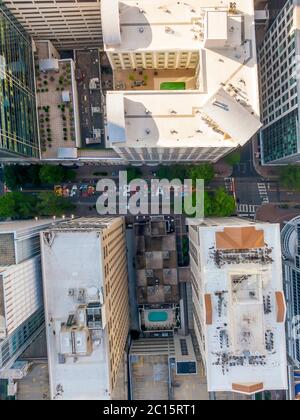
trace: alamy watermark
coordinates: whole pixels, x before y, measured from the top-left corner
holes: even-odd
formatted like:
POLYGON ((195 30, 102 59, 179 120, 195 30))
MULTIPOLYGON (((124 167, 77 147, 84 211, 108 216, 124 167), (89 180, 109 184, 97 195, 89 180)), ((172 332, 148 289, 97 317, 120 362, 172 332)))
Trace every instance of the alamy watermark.
POLYGON ((150 183, 143 179, 135 179, 128 183, 127 174, 126 170, 119 173, 118 187, 114 180, 110 179, 103 179, 98 182, 96 189, 100 194, 96 206, 99 215, 150 215, 171 214, 180 215, 184 214, 197 219, 204 219, 204 180, 197 179, 197 180, 186 179, 184 183, 178 179, 170 181, 166 179, 161 180, 155 179, 150 180, 150 183))

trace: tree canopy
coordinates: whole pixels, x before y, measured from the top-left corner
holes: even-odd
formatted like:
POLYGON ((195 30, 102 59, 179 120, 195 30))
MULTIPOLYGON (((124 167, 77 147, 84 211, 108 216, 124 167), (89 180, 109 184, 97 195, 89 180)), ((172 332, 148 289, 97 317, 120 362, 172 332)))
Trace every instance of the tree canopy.
POLYGON ((225 162, 229 165, 233 166, 238 165, 241 161, 241 155, 239 151, 236 151, 225 157, 225 162))
POLYGON ((140 168, 134 167, 129 167, 126 169, 127 173, 127 180, 128 184, 132 181, 136 179, 141 177, 142 176, 142 172, 140 168))
POLYGON ((40 165, 32 165, 28 166, 16 165, 5 165, 4 168, 4 181, 9 189, 15 190, 21 187, 26 184, 31 184, 35 186, 40 186, 40 179, 39 174, 41 167, 40 165))
POLYGON ((36 210, 36 197, 29 194, 25 194, 20 192, 12 192, 4 195, 0 197, 0 218, 6 218, 10 217, 13 218, 20 218, 24 219, 35 216, 37 215, 36 210))
POLYGON ((224 189, 220 188, 210 197, 211 201, 211 204, 209 205, 208 214, 206 214, 206 216, 210 216, 225 217, 231 216, 235 213, 236 209, 236 204, 233 196, 228 194, 224 189))
POLYGON ((183 165, 165 166, 161 166, 157 172, 157 176, 161 179, 169 179, 167 180, 180 179, 183 183, 185 179, 192 179, 195 185, 196 179, 201 179, 208 183, 212 181, 215 175, 214 167, 210 164, 201 164, 199 165, 183 165))
POLYGON ((61 216, 66 213, 74 210, 75 206, 70 200, 64 197, 57 196, 55 193, 49 192, 44 192, 39 194, 38 198, 37 207, 38 214, 41 216, 61 216))
MULTIPOLYGON (((236 211, 236 204, 233 196, 229 195, 222 187, 214 192, 209 192, 211 193, 205 192, 204 195, 204 213, 205 217, 228 217, 234 215, 236 211)), ((193 198, 192 203, 194 207, 196 204, 196 194, 197 193, 193 192, 193 198)), ((188 214, 187 217, 194 217, 188 214)))
POLYGON ((74 170, 60 166, 48 165, 29 165, 27 166, 19 165, 4 166, 4 180, 8 188, 13 191, 17 190, 26 185, 31 185, 35 187, 39 187, 43 184, 52 185, 58 184, 75 180, 76 174, 74 170))
POLYGON ((0 218, 26 219, 38 216, 47 216, 51 217, 55 215, 59 216, 72 211, 76 208, 71 201, 67 198, 56 196, 53 192, 49 193, 47 192, 34 195, 21 192, 10 192, 0 197, 0 218))
POLYGON ((280 178, 281 182, 284 187, 289 188, 293 190, 300 190, 300 165, 290 165, 283 167, 280 172, 280 178))
POLYGON ((56 184, 60 184, 64 182, 74 181, 76 175, 74 171, 67 168, 61 166, 51 165, 45 165, 41 167, 39 175, 40 179, 43 184, 49 184, 51 185, 56 184))

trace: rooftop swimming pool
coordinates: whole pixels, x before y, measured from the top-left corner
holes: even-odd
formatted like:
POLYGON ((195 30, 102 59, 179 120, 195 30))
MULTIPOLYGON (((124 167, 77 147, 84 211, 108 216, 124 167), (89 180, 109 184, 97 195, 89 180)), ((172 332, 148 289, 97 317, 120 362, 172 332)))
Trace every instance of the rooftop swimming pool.
POLYGON ((164 311, 153 311, 148 314, 148 321, 151 322, 166 322, 168 319, 168 313, 164 311))

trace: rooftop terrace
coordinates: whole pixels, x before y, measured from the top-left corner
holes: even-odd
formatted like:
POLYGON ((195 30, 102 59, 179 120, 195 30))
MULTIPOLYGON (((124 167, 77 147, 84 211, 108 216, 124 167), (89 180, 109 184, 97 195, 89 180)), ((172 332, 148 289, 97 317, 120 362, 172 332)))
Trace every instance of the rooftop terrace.
POLYGON ((66 149, 73 150, 80 146, 80 136, 78 114, 78 106, 77 89, 75 77, 75 68, 73 60, 69 59, 60 59, 57 52, 49 41, 36 41, 37 50, 36 58, 38 71, 37 81, 38 117, 41 142, 42 155, 44 159, 51 159, 58 158, 61 149, 66 149))

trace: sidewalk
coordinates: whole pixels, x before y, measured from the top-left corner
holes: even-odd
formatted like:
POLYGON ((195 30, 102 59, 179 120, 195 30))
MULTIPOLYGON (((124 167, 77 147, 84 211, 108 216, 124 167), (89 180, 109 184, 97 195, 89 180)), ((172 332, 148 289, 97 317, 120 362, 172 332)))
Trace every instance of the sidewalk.
POLYGON ((223 178, 231 177, 233 171, 233 167, 227 164, 224 160, 220 160, 220 161, 214 164, 215 174, 216 172, 216 177, 223 178))
POLYGON ((289 208, 285 209, 278 206, 280 204, 270 203, 261 206, 257 209, 255 220, 262 222, 275 223, 279 223, 283 227, 285 222, 290 220, 299 215, 299 209, 296 209, 294 206, 299 204, 295 202, 293 207, 293 203, 289 203, 289 208))

